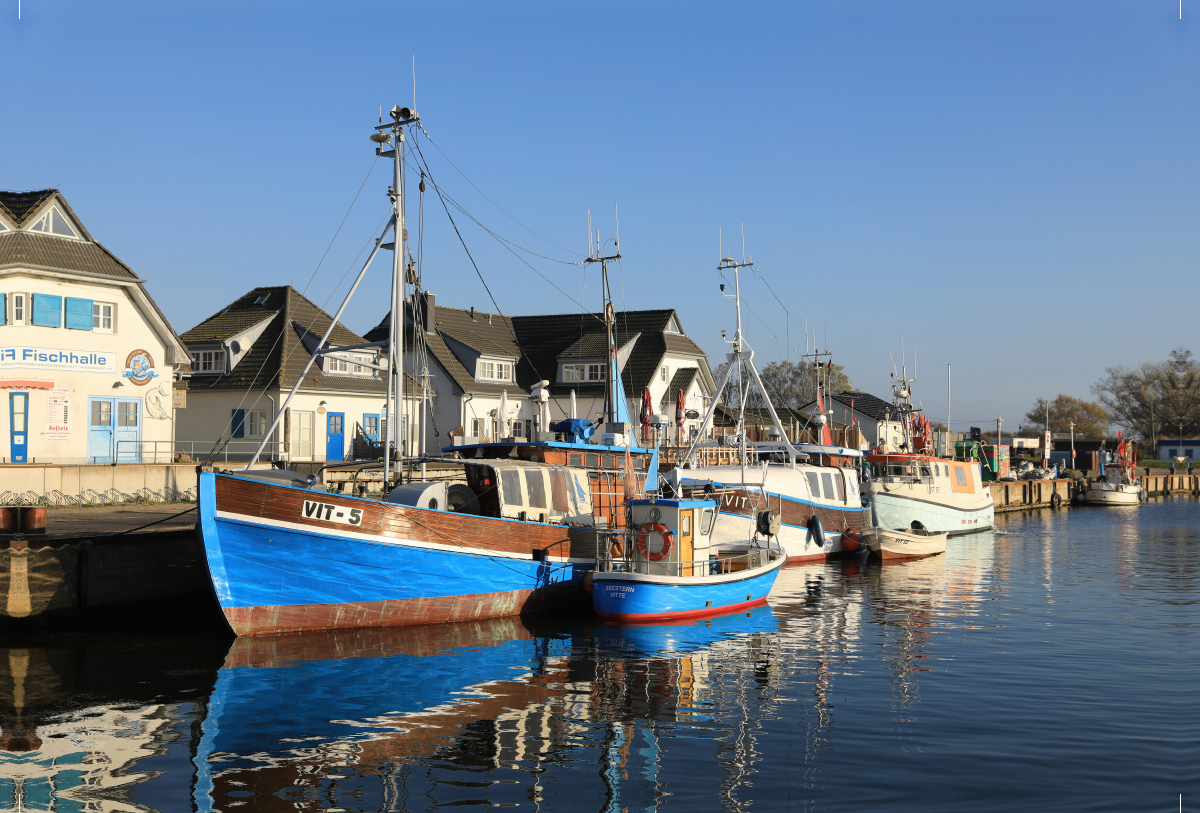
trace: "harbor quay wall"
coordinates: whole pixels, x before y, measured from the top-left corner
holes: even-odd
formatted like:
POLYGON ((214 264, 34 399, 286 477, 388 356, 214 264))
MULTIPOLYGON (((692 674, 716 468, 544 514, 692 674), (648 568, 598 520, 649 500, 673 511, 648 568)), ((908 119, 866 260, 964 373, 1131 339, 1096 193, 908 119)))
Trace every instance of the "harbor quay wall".
POLYGON ((1009 481, 989 482, 996 513, 1001 513, 1040 508, 1070 505, 1075 489, 1074 481, 1069 479, 1055 480, 1009 481))
POLYGON ((139 603, 200 601, 212 595, 202 543, 195 530, 174 530, 162 532, 147 532, 89 539, 57 540, 39 546, 35 538, 28 538, 29 547, 7 547, 0 550, 0 631, 16 631, 42 618, 79 619, 84 612, 139 603))
POLYGON ((1136 475, 1143 488, 1149 496, 1161 496, 1177 494, 1185 494, 1200 495, 1200 474, 1151 474, 1152 469, 1143 469, 1144 473, 1136 475))

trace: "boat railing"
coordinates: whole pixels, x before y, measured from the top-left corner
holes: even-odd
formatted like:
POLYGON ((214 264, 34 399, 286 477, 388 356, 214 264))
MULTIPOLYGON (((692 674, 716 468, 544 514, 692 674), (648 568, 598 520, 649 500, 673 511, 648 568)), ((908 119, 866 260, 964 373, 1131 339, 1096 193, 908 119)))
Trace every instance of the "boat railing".
POLYGON ((672 562, 655 562, 613 551, 612 546, 604 546, 597 558, 597 571, 603 573, 631 573, 678 577, 697 577, 716 576, 756 569, 784 554, 776 550, 764 548, 726 556, 714 556, 704 560, 672 562))

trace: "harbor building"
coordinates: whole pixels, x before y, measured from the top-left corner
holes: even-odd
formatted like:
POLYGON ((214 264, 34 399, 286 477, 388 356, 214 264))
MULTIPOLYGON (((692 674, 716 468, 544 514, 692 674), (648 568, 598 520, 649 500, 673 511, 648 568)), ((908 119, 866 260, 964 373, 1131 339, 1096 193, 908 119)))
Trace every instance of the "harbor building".
MULTIPOLYGON (((424 428, 411 419, 413 437, 424 436, 424 450, 434 455, 451 444, 498 440, 504 437, 537 439, 537 433, 570 416, 571 392, 575 391, 575 417, 594 420, 602 410, 607 372, 604 315, 593 313, 515 316, 439 306, 433 294, 424 294, 406 318, 405 345, 406 371, 412 380, 425 380, 439 395, 427 410, 424 428), (547 426, 543 426, 542 402, 533 395, 545 381, 547 426), (500 414, 502 399, 507 414, 500 414)), ((684 333, 676 310, 663 309, 615 313, 617 356, 635 433, 645 389, 649 389, 653 408, 670 423, 673 443, 677 393, 684 391, 685 408, 698 416, 685 419, 685 438, 697 429, 716 385, 704 351, 684 333)), ((370 341, 386 341, 390 327, 390 315, 365 335, 370 341)))
POLYGON ((145 288, 145 281, 92 236, 58 189, 24 192, 0 192, 0 329, 0 405, 7 413, 0 448, 0 462, 31 464, 140 463, 158 457, 169 462, 175 430, 173 382, 188 364, 187 350, 145 288))
MULTIPOLYGON (((192 365, 187 408, 179 417, 178 448, 195 459, 247 460, 266 437, 262 460, 331 462, 381 456, 381 436, 386 430, 386 377, 378 348, 369 347, 321 355, 301 382, 299 389, 272 432, 271 428, 282 405, 331 322, 333 317, 288 285, 253 289, 183 334, 192 365)), ((368 341, 340 324, 335 325, 328 341, 333 346, 360 345, 368 341)), ((407 382, 408 396, 413 392, 413 382, 407 382)))
MULTIPOLYGON (((898 448, 905 441, 902 421, 892 419, 895 408, 893 404, 868 393, 855 391, 845 391, 828 397, 826 408, 830 413, 830 419, 842 425, 856 426, 861 430, 863 440, 871 448, 878 448, 885 440, 892 448, 898 448)), ((799 412, 809 416, 816 415, 817 405, 815 399, 799 408, 799 412)))
POLYGON ((1192 439, 1181 439, 1177 438, 1172 440, 1162 439, 1157 440, 1157 457, 1161 460, 1170 460, 1183 457, 1187 463, 1200 462, 1200 440, 1192 439))

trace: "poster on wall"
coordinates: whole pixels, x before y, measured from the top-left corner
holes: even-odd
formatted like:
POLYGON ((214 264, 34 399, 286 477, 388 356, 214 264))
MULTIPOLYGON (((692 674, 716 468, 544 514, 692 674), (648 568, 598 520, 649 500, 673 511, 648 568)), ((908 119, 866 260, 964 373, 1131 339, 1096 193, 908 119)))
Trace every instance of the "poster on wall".
POLYGON ((71 429, 69 400, 70 388, 53 388, 48 391, 48 421, 44 439, 50 442, 71 440, 71 429))

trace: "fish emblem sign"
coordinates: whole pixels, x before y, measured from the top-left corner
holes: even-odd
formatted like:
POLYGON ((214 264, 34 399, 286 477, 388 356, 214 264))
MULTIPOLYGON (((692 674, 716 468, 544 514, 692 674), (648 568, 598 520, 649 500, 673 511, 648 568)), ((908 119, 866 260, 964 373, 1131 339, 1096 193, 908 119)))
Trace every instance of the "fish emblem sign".
POLYGON ((137 348, 128 355, 123 376, 129 379, 136 385, 143 386, 159 375, 154 369, 153 359, 149 352, 137 348))

